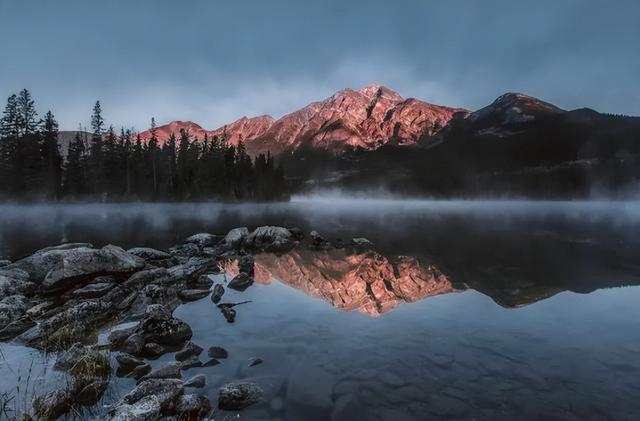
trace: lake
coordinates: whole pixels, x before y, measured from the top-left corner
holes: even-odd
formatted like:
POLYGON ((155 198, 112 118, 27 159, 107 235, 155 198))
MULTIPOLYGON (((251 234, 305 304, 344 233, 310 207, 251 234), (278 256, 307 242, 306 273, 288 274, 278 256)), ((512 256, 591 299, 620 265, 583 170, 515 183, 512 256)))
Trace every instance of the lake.
MULTIPOLYGON (((300 227, 307 234, 314 229, 334 245, 362 236, 373 242, 375 252, 356 252, 348 248, 317 250, 299 248, 280 255, 263 253, 255 256, 256 283, 244 292, 228 291, 230 301, 251 301, 238 307, 236 323, 228 324, 208 298, 180 305, 173 314, 193 327, 193 341, 204 347, 222 346, 230 353, 219 365, 187 369, 184 378, 205 373, 208 385, 201 390, 215 405, 218 387, 229 380, 252 379, 266 391, 261 402, 242 411, 242 419, 306 420, 543 419, 635 420, 640 412, 640 208, 640 202, 440 201, 350 198, 342 196, 296 197, 289 203, 259 204, 113 204, 0 206, 0 258, 15 260, 45 246, 68 242, 92 242, 96 247, 111 243, 122 247, 147 246, 165 250, 197 232, 223 234, 233 227, 271 225, 300 227), (261 357, 263 363, 249 368, 249 359, 261 357)), ((14 343, 2 343, 0 362, 0 392, 14 395, 8 409, 19 410, 34 393, 53 388, 62 377, 50 368, 55 358, 14 343), (16 392, 17 383, 26 385, 16 392)), ((135 380, 114 376, 107 394, 89 413, 98 414, 134 386, 135 380)), ((156 368, 175 358, 171 352, 150 363, 156 368)), ((228 274, 214 275, 219 283, 234 273, 230 266, 228 274)), ((219 419, 229 419, 236 413, 220 412, 219 419)))

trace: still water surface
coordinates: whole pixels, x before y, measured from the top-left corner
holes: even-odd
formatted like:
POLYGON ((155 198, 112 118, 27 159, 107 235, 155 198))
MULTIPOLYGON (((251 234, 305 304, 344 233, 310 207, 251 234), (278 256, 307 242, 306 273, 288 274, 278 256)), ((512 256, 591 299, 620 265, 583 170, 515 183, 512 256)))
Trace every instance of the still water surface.
MULTIPOLYGON (((280 256, 256 256, 257 283, 242 293, 229 291, 226 300, 252 302, 238 307, 236 323, 228 324, 207 298, 180 306, 174 313, 193 327, 194 341, 204 347, 218 345, 228 349, 230 357, 217 366, 186 370, 185 378, 201 373, 207 375, 206 395, 215 403, 218 386, 229 380, 252 379, 266 388, 263 402, 241 413, 245 419, 421 420, 426 419, 636 419, 640 413, 640 287, 640 204, 621 202, 449 202, 299 198, 288 204, 254 205, 184 204, 16 206, 0 206, 0 258, 16 259, 39 248, 64 241, 89 241, 98 246, 111 243, 126 247, 143 245, 165 249, 196 232, 223 233, 236 226, 285 225, 317 230, 329 240, 365 237, 375 243, 376 255, 366 257, 343 250, 320 251, 299 250, 280 256), (403 290, 400 298, 350 302, 349 285, 364 276, 380 274, 391 267, 387 288, 403 290), (436 287, 418 290, 404 287, 426 270, 440 275, 436 287), (263 364, 247 368, 248 359, 262 357, 263 364)), ((0 392, 12 390, 30 374, 30 387, 46 390, 59 378, 49 369, 51 358, 14 344, 1 344, 4 358, 0 360, 0 392)), ((101 405, 108 405, 134 386, 134 381, 115 377, 101 405)), ((152 363, 156 367, 174 359, 171 353, 152 363)), ((19 404, 29 393, 22 390, 15 399, 19 404)))

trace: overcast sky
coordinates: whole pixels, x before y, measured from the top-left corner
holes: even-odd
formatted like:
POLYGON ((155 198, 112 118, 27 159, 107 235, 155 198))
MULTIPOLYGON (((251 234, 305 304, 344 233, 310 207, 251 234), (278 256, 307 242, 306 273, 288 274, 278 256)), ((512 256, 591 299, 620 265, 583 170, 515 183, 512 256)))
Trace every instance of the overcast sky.
POLYGON ((437 1, 409 0, 320 1, 280 0, 180 1, 0 0, 0 95, 3 99, 24 87, 32 91, 41 114, 51 108, 64 129, 75 129, 79 123, 87 124, 93 103, 100 98, 108 124, 145 129, 152 115, 160 122, 191 119, 210 129, 244 116, 267 114, 277 117, 347 87, 360 87, 374 82, 386 85, 406 97, 416 97, 429 102, 477 109, 507 91, 525 92, 569 109, 587 105, 600 111, 640 115, 640 0, 437 1))

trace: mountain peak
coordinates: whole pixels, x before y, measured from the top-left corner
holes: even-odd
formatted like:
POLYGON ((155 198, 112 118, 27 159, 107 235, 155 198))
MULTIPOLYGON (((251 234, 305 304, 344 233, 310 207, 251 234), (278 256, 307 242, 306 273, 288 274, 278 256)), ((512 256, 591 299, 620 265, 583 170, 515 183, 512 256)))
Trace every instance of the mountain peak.
POLYGON ((359 89, 355 91, 360 93, 371 99, 378 97, 386 98, 395 102, 399 102, 404 100, 404 98, 394 91, 390 89, 385 86, 378 84, 374 83, 359 89))

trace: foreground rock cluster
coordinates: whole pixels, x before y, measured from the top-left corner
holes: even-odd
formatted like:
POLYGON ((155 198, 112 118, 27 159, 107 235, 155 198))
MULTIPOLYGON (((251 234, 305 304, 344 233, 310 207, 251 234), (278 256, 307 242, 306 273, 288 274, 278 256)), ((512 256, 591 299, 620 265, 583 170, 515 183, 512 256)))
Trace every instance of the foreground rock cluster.
MULTIPOLYGON (((215 365, 228 354, 222 347, 209 347, 205 361, 200 360, 204 349, 191 341, 192 331, 188 324, 172 315, 173 310, 182 303, 209 297, 229 324, 235 321, 238 303, 223 302, 225 288, 243 291, 254 283, 254 252, 285 253, 298 246, 305 236, 300 229, 264 225, 252 231, 244 227, 231 230, 224 237, 206 233, 195 234, 166 252, 144 247, 125 250, 111 244, 98 249, 87 243, 71 243, 42 249, 16 262, 3 261, 0 265, 0 340, 12 340, 42 350, 60 352, 55 369, 68 373, 71 380, 68 385, 33 399, 33 413, 40 419, 53 419, 77 407, 95 405, 107 389, 111 373, 108 352, 116 352, 117 375, 136 378, 137 386, 111 407, 104 420, 153 419, 170 416, 180 419, 202 419, 211 414, 213 406, 208 397, 190 392, 205 386, 205 376, 182 379, 182 370, 198 366, 215 365), (111 332, 106 347, 96 345, 95 334, 102 328, 125 321, 135 321, 132 327, 111 332), (209 275, 217 273, 231 261, 237 262, 237 275, 225 285, 213 283, 209 275), (175 362, 154 370, 144 359, 157 357, 175 351, 175 362)), ((259 401, 262 395, 261 387, 248 381, 224 384, 217 397, 217 407, 226 410, 240 410, 259 401)), ((313 231, 307 247, 328 247, 329 243, 313 231)), ((354 239, 353 247, 365 247, 371 244, 363 239, 354 239)), ((260 364, 263 360, 256 358, 249 365, 260 364)))

